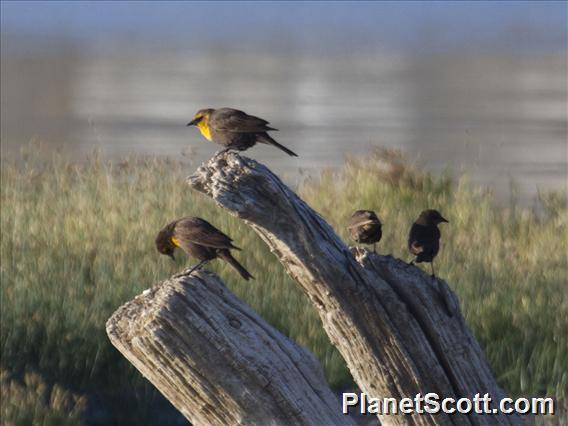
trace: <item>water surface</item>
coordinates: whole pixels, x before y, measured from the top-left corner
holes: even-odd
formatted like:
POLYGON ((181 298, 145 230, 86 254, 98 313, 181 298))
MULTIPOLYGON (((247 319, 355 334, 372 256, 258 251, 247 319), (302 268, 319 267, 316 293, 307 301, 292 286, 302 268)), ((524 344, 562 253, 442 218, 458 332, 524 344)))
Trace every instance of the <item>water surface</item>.
POLYGON ((530 203, 539 189, 565 189, 567 174, 567 68, 565 55, 544 54, 502 55, 449 54, 433 55, 358 52, 351 54, 332 53, 319 56, 289 53, 233 53, 221 49, 204 51, 146 51, 124 47, 86 54, 70 46, 58 52, 42 55, 27 55, 23 52, 2 55, 2 151, 5 156, 34 137, 48 142, 79 158, 99 147, 109 157, 121 157, 132 153, 171 156, 190 155, 197 162, 206 160, 218 147, 203 139, 194 128, 184 127, 194 112, 203 107, 232 106, 265 118, 280 130, 275 136, 277 140, 299 154, 299 158, 292 158, 274 148, 263 146, 253 148, 248 154, 289 176, 316 172, 325 167, 340 165, 348 154, 365 154, 374 145, 401 148, 421 165, 432 171, 450 170, 457 174, 466 171, 473 176, 474 181, 494 188, 501 199, 507 199, 512 180, 519 187, 521 202, 530 203))

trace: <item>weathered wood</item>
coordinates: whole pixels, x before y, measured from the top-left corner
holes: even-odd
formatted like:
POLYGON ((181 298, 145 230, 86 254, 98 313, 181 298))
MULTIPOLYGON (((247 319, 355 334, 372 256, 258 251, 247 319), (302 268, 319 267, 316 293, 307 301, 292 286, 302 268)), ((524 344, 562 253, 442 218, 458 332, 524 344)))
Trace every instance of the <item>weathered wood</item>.
MULTIPOLYGON (((191 187, 211 197, 221 206, 250 225, 262 238, 307 295, 318 311, 324 328, 333 344, 339 349, 359 387, 370 397, 407 397, 434 392, 443 397, 460 398, 489 393, 494 401, 502 399, 505 395, 495 381, 483 353, 462 317, 457 299, 445 282, 433 279, 418 269, 393 258, 368 253, 364 250, 356 250, 356 257, 334 232, 330 226, 267 168, 253 160, 229 152, 216 155, 187 179, 191 187)), ((411 424, 422 425, 445 424, 520 424, 519 416, 472 416, 422 413, 403 416, 379 415, 382 424, 411 424)))
POLYGON ((353 425, 353 421, 342 414, 339 402, 326 383, 320 365, 308 351, 293 342, 269 325, 229 291, 216 275, 198 270, 190 276, 174 278, 165 281, 119 308, 107 322, 107 333, 114 346, 163 393, 166 398, 193 424, 218 425, 254 424, 261 425, 353 425))

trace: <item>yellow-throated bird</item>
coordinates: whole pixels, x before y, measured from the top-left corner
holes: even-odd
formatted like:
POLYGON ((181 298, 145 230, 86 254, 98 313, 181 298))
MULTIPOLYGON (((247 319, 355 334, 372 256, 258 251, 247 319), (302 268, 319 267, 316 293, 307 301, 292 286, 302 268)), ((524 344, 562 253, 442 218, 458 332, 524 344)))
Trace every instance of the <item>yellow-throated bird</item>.
POLYGON ((167 255, 175 260, 173 254, 175 249, 179 247, 187 254, 201 261, 194 268, 190 268, 184 273, 188 274, 201 267, 206 263, 217 258, 221 258, 230 264, 233 268, 239 272, 243 279, 248 280, 254 277, 231 255, 230 249, 242 250, 232 244, 232 239, 220 231, 208 222, 203 219, 196 217, 185 217, 176 220, 165 226, 158 234, 155 241, 157 249, 161 254, 167 255))
POLYGON ((376 245, 380 240, 382 236, 382 224, 374 211, 368 210, 358 210, 353 213, 350 219, 348 226, 348 230, 352 239, 358 243, 369 244, 373 244, 373 251, 376 252, 376 245))
POLYGON ((427 262, 431 262, 432 277, 435 277, 433 262, 439 250, 439 242, 441 235, 437 224, 449 222, 436 210, 429 209, 422 211, 418 218, 413 224, 410 231, 408 239, 408 248, 412 255, 416 256, 414 261, 410 264, 416 263, 427 262))
POLYGON ((278 130, 268 126, 269 122, 260 118, 249 115, 242 111, 230 108, 222 108, 218 109, 201 109, 195 115, 192 121, 188 123, 188 126, 197 126, 203 136, 208 140, 226 147, 226 150, 234 149, 241 151, 245 150, 253 146, 257 143, 263 143, 277 147, 291 156, 297 156, 297 154, 275 141, 267 132, 278 130))

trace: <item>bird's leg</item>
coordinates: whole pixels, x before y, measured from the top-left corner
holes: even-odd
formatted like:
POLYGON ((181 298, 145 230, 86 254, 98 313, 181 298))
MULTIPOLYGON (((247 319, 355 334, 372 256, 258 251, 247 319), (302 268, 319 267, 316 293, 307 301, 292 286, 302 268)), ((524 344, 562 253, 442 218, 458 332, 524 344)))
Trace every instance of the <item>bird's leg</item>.
POLYGON ((236 151, 236 149, 229 147, 224 149, 220 151, 217 151, 219 152, 215 155, 219 156, 232 151, 236 151))
POLYGON ((431 268, 432 272, 431 277, 433 278, 437 277, 435 275, 433 263, 433 259, 431 262, 431 268))
POLYGON ((373 252, 376 253, 376 243, 374 243, 373 246, 373 252))
POLYGON ((174 276, 176 278, 191 275, 192 272, 201 268, 207 263, 210 261, 208 260, 203 260, 199 262, 199 263, 192 267, 186 269, 179 273, 174 276))

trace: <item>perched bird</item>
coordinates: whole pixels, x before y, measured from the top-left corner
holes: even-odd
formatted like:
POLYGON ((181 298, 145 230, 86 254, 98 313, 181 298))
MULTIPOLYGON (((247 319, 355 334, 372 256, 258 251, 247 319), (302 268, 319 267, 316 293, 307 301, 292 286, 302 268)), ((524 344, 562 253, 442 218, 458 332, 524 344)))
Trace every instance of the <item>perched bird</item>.
POLYGON ((382 236, 382 225, 375 212, 368 210, 357 210, 352 215, 348 225, 348 230, 352 239, 358 243, 369 244, 373 244, 373 251, 376 252, 376 245, 380 240, 382 236))
POLYGON ((287 153, 288 155, 298 157, 295 153, 275 141, 267 132, 278 130, 268 126, 268 121, 249 115, 242 111, 230 108, 221 108, 219 109, 202 109, 197 112, 192 120, 186 125, 191 126, 197 126, 203 136, 208 140, 226 147, 225 151, 231 149, 243 151, 253 146, 257 143, 262 143, 274 146, 287 153))
POLYGON ((435 277, 433 261, 439 250, 439 241, 441 235, 437 225, 443 222, 449 223, 437 210, 424 210, 413 224, 410 231, 408 239, 408 249, 416 258, 411 263, 431 262, 432 277, 435 277))
POLYGON ((185 217, 174 221, 165 226, 158 234, 155 241, 157 249, 161 254, 167 255, 175 260, 173 254, 175 249, 179 247, 187 254, 199 260, 198 264, 183 274, 189 274, 213 259, 220 258, 228 262, 246 281, 253 277, 231 254, 230 249, 241 250, 232 244, 232 239, 220 231, 208 222, 200 218, 194 217, 185 217))

